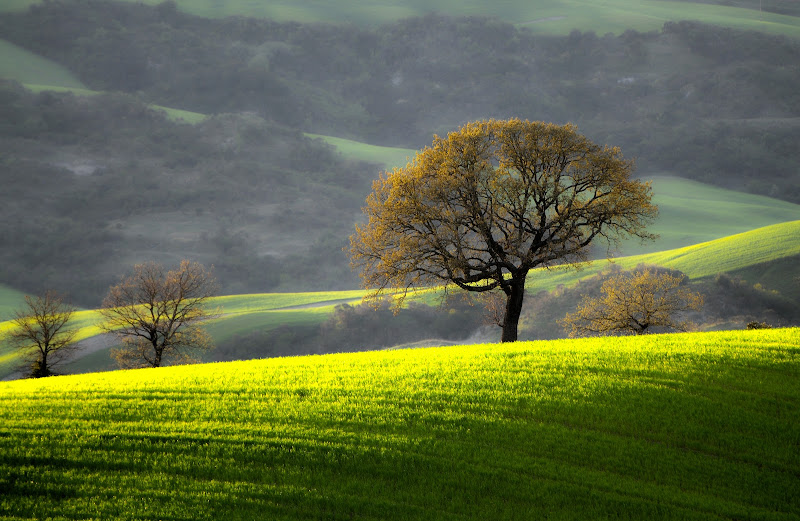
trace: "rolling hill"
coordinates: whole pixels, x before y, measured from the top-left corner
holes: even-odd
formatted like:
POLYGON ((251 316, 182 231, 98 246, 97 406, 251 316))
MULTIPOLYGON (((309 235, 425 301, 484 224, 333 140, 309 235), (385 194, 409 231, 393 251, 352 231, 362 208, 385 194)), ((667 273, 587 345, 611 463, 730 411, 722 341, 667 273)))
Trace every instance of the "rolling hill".
MULTIPOLYGON (((728 2, 702 2, 648 0, 632 3, 625 0, 611 0, 600 3, 587 0, 532 1, 506 0, 489 3, 474 0, 463 2, 448 0, 371 0, 367 2, 338 2, 334 5, 311 0, 260 2, 241 0, 212 1, 208 0, 177 0, 173 3, 181 10, 196 15, 213 18, 236 16, 269 18, 280 21, 351 23, 370 26, 393 22, 399 19, 436 13, 458 16, 487 16, 524 26, 537 33, 554 34, 566 34, 575 29, 603 34, 611 32, 618 34, 630 29, 646 32, 659 29, 665 22, 691 19, 711 24, 800 37, 797 7, 783 5, 781 10, 790 14, 771 12, 769 3, 753 1, 738 2, 738 6, 728 2)), ((8 0, 1 9, 8 11, 20 10, 32 5, 39 4, 42 0, 8 0)), ((146 4, 155 5, 162 4, 162 0, 144 0, 146 4)))
MULTIPOLYGON (((770 226, 703 243, 668 251, 617 258, 613 261, 622 268, 629 269, 641 264, 651 264, 680 270, 694 280, 702 280, 723 273, 735 273, 750 269, 753 276, 749 281, 752 285, 760 281, 759 274, 767 263, 786 260, 779 273, 770 273, 769 281, 765 280, 767 289, 783 292, 795 299, 797 293, 785 282, 799 275, 795 260, 800 254, 800 220, 770 226)), ((221 296, 210 299, 208 306, 220 315, 209 324, 209 331, 217 343, 255 331, 265 331, 285 326, 315 326, 325 321, 338 303, 358 303, 364 294, 363 290, 325 292, 260 294, 221 296)), ((581 270, 540 269, 530 273, 527 291, 532 294, 542 290, 551 291, 562 285, 569 286, 599 273, 608 267, 607 261, 597 261, 584 266, 581 270)), ((65 366, 66 372, 83 372, 113 368, 106 348, 65 366)), ((79 312, 80 338, 87 338, 99 332, 94 324, 99 317, 92 310, 79 312)), ((14 371, 16 356, 0 346, 0 378, 9 376, 14 371)), ((440 297, 436 291, 424 291, 411 299, 435 305, 440 297)), ((6 291, 0 293, 5 300, 12 301, 20 294, 6 291)), ((0 322, 0 331, 9 324, 0 322)))
POLYGON ((793 520, 800 514, 800 433, 796 419, 800 413, 800 329, 786 329, 452 347, 290 358, 129 371, 0 383, 0 516, 17 520, 94 518, 109 519, 353 519, 378 520, 534 519, 793 520))

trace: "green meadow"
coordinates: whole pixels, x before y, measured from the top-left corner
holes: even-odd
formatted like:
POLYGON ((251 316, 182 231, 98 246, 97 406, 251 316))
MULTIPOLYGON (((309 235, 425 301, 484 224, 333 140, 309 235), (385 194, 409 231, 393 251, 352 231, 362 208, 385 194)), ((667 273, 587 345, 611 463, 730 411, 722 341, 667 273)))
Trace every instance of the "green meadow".
POLYGON ((0 285, 0 322, 10 319, 13 315, 14 310, 18 308, 24 301, 24 294, 21 292, 5 286, 0 285))
POLYGON ((0 78, 13 79, 23 83, 50 85, 67 88, 85 89, 85 85, 72 73, 64 67, 54 62, 4 40, 0 40, 0 78))
MULTIPOLYGON (((500 0, 495 2, 440 0, 373 0, 357 2, 321 2, 313 0, 280 0, 268 2, 256 2, 249 0, 175 0, 179 9, 192 14, 213 18, 232 16, 266 17, 281 21, 353 23, 360 25, 373 26, 413 16, 421 16, 432 12, 456 16, 487 16, 527 27, 535 32, 547 34, 566 34, 575 29, 603 34, 610 32, 619 34, 629 29, 645 31, 659 30, 665 22, 689 19, 711 24, 792 36, 800 36, 800 25, 797 17, 760 11, 760 2, 754 0, 749 8, 660 0, 642 0, 635 2, 623 0, 564 0, 546 1, 500 0)), ((0 9, 8 11, 23 9, 41 0, 7 0, 0 9)), ((162 0, 144 0, 145 4, 158 5, 162 0)))
POLYGON ((113 519, 230 520, 363 519, 367 520, 558 519, 790 520, 800 516, 800 340, 800 329, 786 329, 462 346, 274 359, 106 373, 0 383, 0 517, 7 519, 113 519))
POLYGON ((348 158, 381 164, 384 169, 391 170, 396 167, 403 167, 414 158, 418 151, 411 149, 371 145, 366 143, 356 141, 342 138, 307 133, 306 136, 315 139, 321 139, 330 145, 334 146, 340 154, 348 158))

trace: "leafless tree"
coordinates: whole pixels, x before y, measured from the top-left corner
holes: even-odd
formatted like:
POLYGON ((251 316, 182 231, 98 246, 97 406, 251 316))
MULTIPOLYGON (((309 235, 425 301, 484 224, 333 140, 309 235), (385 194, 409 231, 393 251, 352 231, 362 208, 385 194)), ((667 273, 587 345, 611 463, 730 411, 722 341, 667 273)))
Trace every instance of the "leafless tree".
POLYGON ((76 329, 68 327, 76 308, 64 302, 63 296, 49 290, 42 296, 25 296, 25 307, 14 312, 13 326, 8 335, 11 344, 14 348, 24 352, 25 370, 30 369, 29 376, 34 377, 54 376, 53 367, 64 361, 77 347, 74 343, 76 329))
POLYGON ((201 327, 201 322, 211 316, 205 305, 208 298, 216 293, 217 285, 212 273, 201 264, 184 260, 177 269, 166 271, 161 264, 147 263, 135 266, 132 274, 122 279, 120 283, 111 287, 100 312, 104 318, 102 326, 106 331, 114 333, 121 339, 123 347, 112 350, 112 354, 122 368, 155 367, 170 364, 190 363, 198 361, 196 354, 212 347, 210 336, 201 327))

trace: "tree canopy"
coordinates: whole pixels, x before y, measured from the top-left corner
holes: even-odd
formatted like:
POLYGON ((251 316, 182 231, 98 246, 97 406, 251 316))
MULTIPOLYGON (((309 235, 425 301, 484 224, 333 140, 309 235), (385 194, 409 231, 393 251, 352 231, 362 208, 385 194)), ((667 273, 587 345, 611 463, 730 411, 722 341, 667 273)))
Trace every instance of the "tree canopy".
POLYGON ((574 125, 560 125, 511 119, 481 121, 467 124, 444 138, 435 136, 432 145, 419 152, 406 167, 393 170, 375 182, 364 209, 368 220, 351 235, 350 253, 353 266, 360 270, 364 286, 375 289, 371 296, 376 297, 388 290, 401 290, 403 297, 411 287, 445 284, 474 292, 501 290, 506 297, 502 341, 516 341, 527 275, 534 268, 564 264, 575 265, 587 259, 590 245, 598 238, 613 244, 624 236, 652 237, 644 228, 656 215, 649 185, 632 178, 633 162, 623 158, 619 148, 597 145, 579 133, 574 125))
POLYGON ((612 334, 642 334, 655 331, 673 330, 686 331, 690 325, 684 318, 685 313, 691 310, 701 310, 704 298, 685 285, 686 277, 680 273, 672 273, 644 267, 640 267, 631 272, 617 273, 606 280, 601 287, 601 295, 597 297, 585 296, 575 312, 566 315, 562 323, 572 336, 612 334))

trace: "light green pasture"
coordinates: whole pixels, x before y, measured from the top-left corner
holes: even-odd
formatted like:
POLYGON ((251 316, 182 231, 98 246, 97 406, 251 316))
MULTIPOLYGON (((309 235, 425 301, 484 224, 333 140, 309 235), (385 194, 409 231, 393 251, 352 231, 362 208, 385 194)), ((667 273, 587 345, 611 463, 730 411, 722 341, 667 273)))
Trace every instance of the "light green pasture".
MULTIPOLYGON (((268 2, 259 2, 251 0, 176 0, 179 9, 197 15, 213 18, 232 16, 244 16, 270 18, 281 21, 354 23, 360 25, 373 26, 412 16, 419 16, 434 12, 454 16, 488 16, 526 27, 535 32, 549 34, 566 34, 575 29, 603 34, 610 32, 619 34, 629 29, 644 31, 659 30, 666 21, 695 20, 711 24, 796 37, 800 36, 800 24, 797 17, 759 11, 761 2, 754 0, 750 9, 720 5, 660 0, 640 0, 633 2, 626 0, 499 0, 492 2, 477 0, 458 1, 452 0, 372 0, 341 2, 321 2, 317 0, 279 0, 268 2)), ((18 10, 41 0, 6 0, 0 8, 7 11, 18 10)), ((144 0, 145 4, 156 5, 162 0, 144 0)))
POLYGON ((66 68, 54 62, 4 40, 0 40, 0 78, 11 79, 24 83, 51 85, 58 87, 81 89, 85 89, 85 85, 73 74, 66 68))
POLYGON ((642 244, 636 240, 626 240, 622 246, 622 253, 629 255, 669 250, 733 235, 778 223, 800 219, 800 205, 763 196, 728 190, 673 176, 652 176, 653 201, 659 208, 659 216, 655 223, 648 227, 648 231, 660 235, 658 240, 642 244))
MULTIPOLYGON (((720 238, 778 223, 800 219, 800 205, 768 197, 725 189, 665 174, 641 174, 652 181, 653 201, 659 208, 659 217, 647 230, 659 236, 657 241, 641 243, 637 240, 623 241, 620 254, 632 255, 669 250, 720 238)), ((386 171, 405 166, 418 152, 411 149, 375 146, 351 140, 314 134, 305 134, 313 138, 319 138, 334 146, 346 158, 383 164, 386 171)))
POLYGON ((1 285, 0 286, 0 323, 5 320, 10 319, 13 315, 14 310, 18 309, 24 302, 24 294, 21 292, 11 288, 1 285))
MULTIPOLYGON (((763 263, 800 254, 800 221, 793 221, 769 226, 719 239, 681 248, 653 253, 616 258, 611 261, 624 269, 630 269, 640 264, 655 265, 680 270, 692 279, 698 279, 715 276, 716 274, 740 270, 763 263)), ((560 268, 534 270, 529 277, 528 287, 529 291, 554 290, 560 283, 569 286, 579 279, 591 277, 609 267, 609 261, 599 260, 583 265, 579 270, 560 268)))
POLYGON ((0 383, 0 516, 12 519, 110 519, 233 520, 362 519, 370 520, 551 519, 766 520, 791 521, 800 513, 800 385, 800 329, 784 329, 464 346, 286 358, 107 373, 0 383))
POLYGON ((312 139, 320 138, 327 143, 336 147, 339 153, 348 158, 381 164, 385 170, 391 170, 396 167, 403 167, 416 156, 417 151, 412 149, 371 145, 365 143, 347 139, 321 135, 317 134, 305 134, 312 139))

